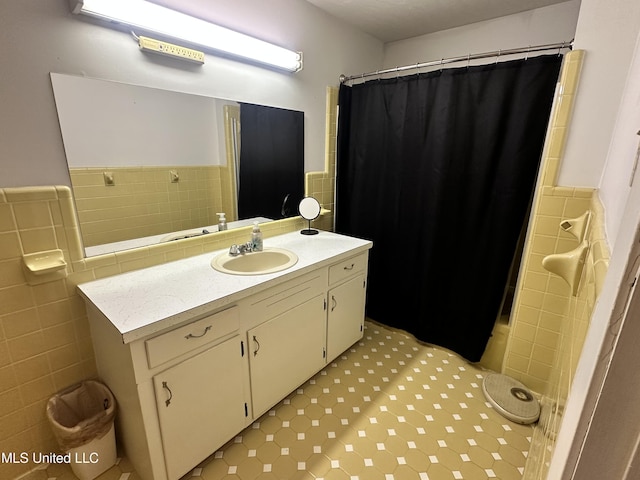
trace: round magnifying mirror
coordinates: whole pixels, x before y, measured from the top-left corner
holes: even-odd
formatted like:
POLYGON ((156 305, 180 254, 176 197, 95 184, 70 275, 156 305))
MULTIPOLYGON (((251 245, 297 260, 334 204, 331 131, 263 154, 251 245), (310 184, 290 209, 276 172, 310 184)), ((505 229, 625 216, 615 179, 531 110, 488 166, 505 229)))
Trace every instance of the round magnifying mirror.
POLYGON ((298 210, 300 215, 308 221, 308 228, 303 230, 299 233, 306 235, 313 235, 318 234, 318 230, 312 229, 310 225, 312 220, 316 219, 320 214, 321 207, 319 202, 315 198, 311 197, 305 197, 300 201, 298 210))

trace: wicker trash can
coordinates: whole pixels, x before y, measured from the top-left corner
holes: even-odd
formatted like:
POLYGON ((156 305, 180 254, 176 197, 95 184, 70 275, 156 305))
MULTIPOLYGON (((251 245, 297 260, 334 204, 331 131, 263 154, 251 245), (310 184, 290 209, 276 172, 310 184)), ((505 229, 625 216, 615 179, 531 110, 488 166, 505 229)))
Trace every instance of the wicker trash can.
POLYGON ((91 380, 87 380, 62 391, 50 398, 47 404, 46 412, 53 431, 60 448, 66 454, 74 474, 81 480, 92 480, 114 465, 117 459, 114 426, 114 420, 116 408, 115 398, 107 386, 99 382, 91 380))

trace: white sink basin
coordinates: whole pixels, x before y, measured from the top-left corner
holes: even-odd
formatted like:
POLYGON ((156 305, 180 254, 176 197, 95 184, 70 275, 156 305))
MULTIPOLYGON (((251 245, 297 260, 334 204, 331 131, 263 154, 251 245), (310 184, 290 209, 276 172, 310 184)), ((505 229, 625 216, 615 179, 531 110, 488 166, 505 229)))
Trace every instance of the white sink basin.
POLYGON ((237 275, 257 275, 278 272, 289 268, 296 264, 298 260, 297 255, 289 250, 278 248, 266 248, 262 251, 258 252, 253 252, 232 256, 228 253, 223 253, 213 258, 210 265, 216 270, 223 273, 237 275))

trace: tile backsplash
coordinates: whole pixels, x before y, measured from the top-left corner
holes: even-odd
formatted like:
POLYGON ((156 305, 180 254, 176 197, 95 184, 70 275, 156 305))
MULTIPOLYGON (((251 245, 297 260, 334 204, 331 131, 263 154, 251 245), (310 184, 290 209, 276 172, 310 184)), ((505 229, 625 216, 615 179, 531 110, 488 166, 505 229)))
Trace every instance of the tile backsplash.
MULTIPOLYGON (((222 187, 221 182, 228 178, 226 167, 214 166, 183 166, 135 167, 73 168, 69 170, 84 242, 87 247, 147 236, 217 224, 216 212, 229 212, 230 199, 223 198, 222 192, 230 190, 222 187), (112 181, 107 185, 105 175, 112 181)), ((236 220, 229 214, 228 221, 236 220)))

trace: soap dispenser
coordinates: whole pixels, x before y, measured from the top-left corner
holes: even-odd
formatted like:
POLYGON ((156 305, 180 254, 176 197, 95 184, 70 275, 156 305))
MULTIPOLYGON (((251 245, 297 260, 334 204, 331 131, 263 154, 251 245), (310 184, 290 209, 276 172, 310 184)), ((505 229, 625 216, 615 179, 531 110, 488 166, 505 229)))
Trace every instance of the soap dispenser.
POLYGON ((225 216, 225 213, 217 213, 218 217, 219 217, 218 222, 218 231, 226 231, 227 229, 227 224, 225 216))
POLYGON ((259 227, 259 223, 256 221, 253 225, 252 235, 251 239, 252 251, 263 251, 263 240, 262 233, 259 227))

